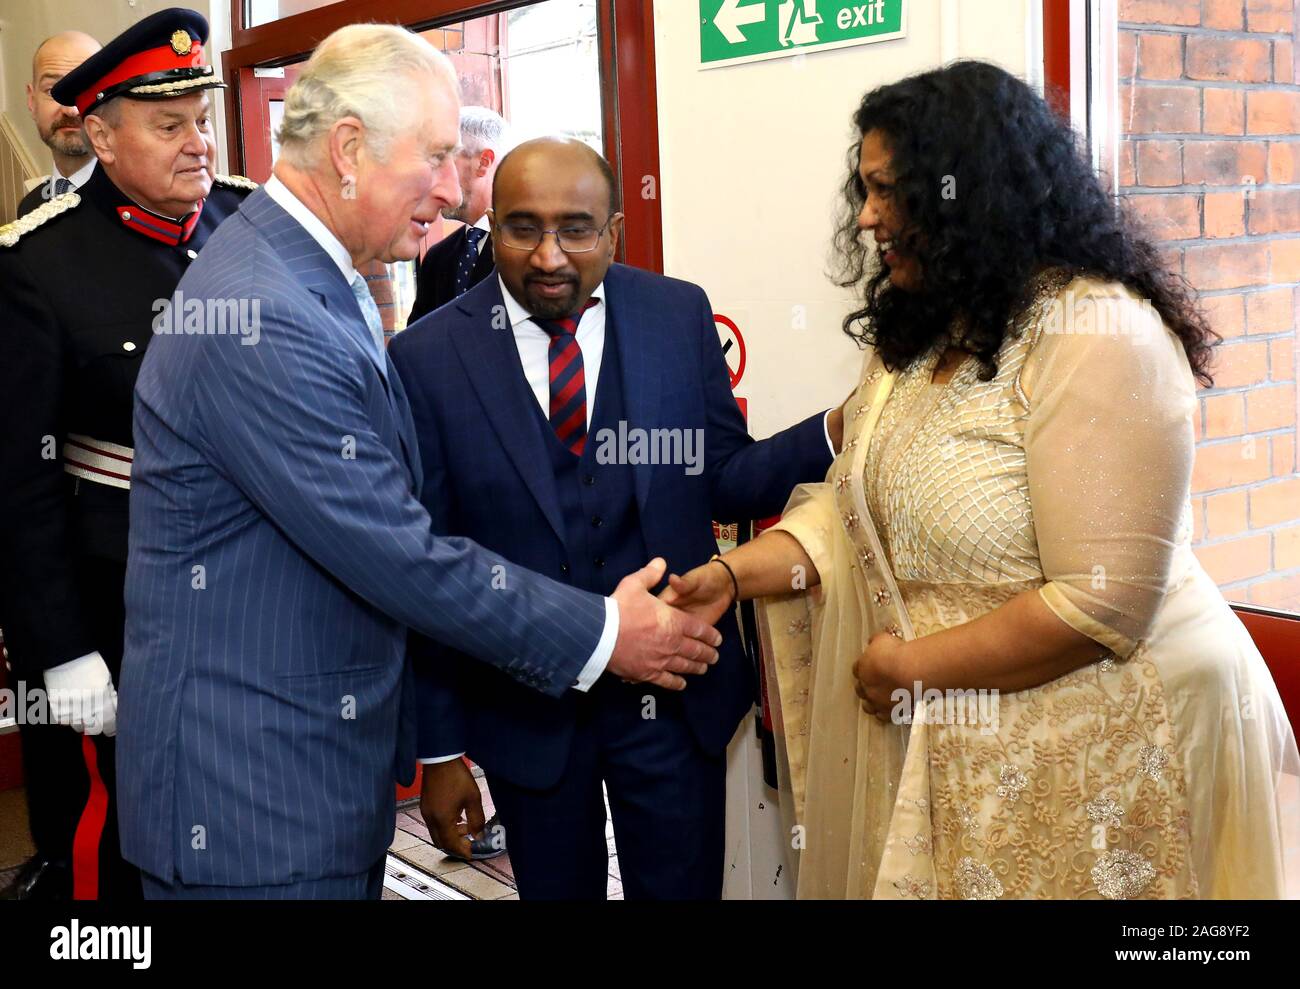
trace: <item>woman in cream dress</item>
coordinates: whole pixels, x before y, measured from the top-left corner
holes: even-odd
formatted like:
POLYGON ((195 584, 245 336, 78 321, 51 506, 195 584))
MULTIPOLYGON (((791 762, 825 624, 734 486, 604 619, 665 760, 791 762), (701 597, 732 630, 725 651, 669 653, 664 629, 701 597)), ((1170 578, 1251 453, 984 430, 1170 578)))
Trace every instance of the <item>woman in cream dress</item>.
POLYGON ((846 192, 854 220, 840 241, 847 283, 863 285, 865 306, 846 320, 846 330, 869 347, 861 384, 845 405, 844 446, 823 483, 797 488, 778 527, 746 545, 673 581, 665 597, 704 615, 726 608, 734 596, 761 597, 769 688, 775 697, 801 897, 960 898, 1270 898, 1284 896, 1299 837, 1296 742, 1263 658, 1189 548, 1195 378, 1206 380, 1211 332, 1148 243, 1131 231, 1072 144, 1071 133, 1027 86, 992 65, 966 61, 868 93, 854 119, 860 135, 846 192))

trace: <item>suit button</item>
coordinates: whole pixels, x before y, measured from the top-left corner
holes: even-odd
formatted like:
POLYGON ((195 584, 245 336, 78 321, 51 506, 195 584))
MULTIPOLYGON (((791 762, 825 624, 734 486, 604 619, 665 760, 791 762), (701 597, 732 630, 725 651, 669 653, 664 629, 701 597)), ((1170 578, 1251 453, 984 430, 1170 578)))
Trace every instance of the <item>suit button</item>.
POLYGON ((601 558, 596 558, 593 562, 594 566, 598 568, 603 568, 605 565, 605 561, 601 558))
POLYGON ((591 523, 594 528, 600 528, 603 524, 603 518, 599 516, 592 516, 591 523))
POLYGON ((567 574, 569 571, 569 567, 567 563, 563 563, 559 566, 562 573, 567 574))
POLYGON ((187 257, 191 260, 197 259, 197 252, 192 249, 188 249, 186 252, 187 257))
POLYGON ((129 353, 134 351, 138 345, 131 341, 127 341, 122 344, 122 348, 124 351, 129 353))
POLYGON ((587 486, 594 486, 595 482, 594 476, 590 475, 585 475, 583 479, 583 483, 587 486))

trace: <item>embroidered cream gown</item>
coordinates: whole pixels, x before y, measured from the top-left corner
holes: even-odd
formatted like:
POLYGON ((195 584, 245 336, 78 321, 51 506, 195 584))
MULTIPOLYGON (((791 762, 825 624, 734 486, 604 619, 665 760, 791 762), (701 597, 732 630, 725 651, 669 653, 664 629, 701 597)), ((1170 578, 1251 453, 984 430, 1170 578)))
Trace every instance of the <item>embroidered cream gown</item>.
POLYGON ((799 539, 821 574, 821 586, 763 602, 761 627, 769 684, 774 683, 786 809, 792 810, 800 897, 962 898, 1089 898, 1278 897, 1300 834, 1294 807, 1299 769, 1294 739, 1271 676, 1249 637, 1190 551, 1190 493, 1195 386, 1184 352, 1153 309, 1123 288, 1052 271, 1039 277, 1035 299, 1001 349, 995 378, 979 381, 977 361, 968 360, 945 385, 930 384, 938 353, 895 375, 872 356, 846 416, 845 447, 823 483, 797 488, 779 526, 799 539), (1099 661, 1046 685, 1013 694, 930 700, 907 725, 884 724, 862 713, 853 692, 852 665, 873 633, 921 636, 974 619, 1028 590, 1036 591, 1057 616, 1098 643, 1099 661))

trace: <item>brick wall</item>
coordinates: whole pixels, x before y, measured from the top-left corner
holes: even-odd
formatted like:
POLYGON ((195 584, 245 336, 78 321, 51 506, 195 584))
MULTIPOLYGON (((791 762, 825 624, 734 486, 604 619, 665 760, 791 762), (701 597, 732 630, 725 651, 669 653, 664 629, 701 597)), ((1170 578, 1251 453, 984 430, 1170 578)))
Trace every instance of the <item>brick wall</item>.
POLYGON ((1296 305, 1300 274, 1300 85, 1296 85, 1296 16, 1293 0, 1119 0, 1119 48, 1121 143, 1119 189, 1167 252, 1170 262, 1199 290, 1213 326, 1224 338, 1214 369, 1215 388, 1201 391, 1193 488, 1196 553, 1230 600, 1300 611, 1300 476, 1297 472, 1296 305))

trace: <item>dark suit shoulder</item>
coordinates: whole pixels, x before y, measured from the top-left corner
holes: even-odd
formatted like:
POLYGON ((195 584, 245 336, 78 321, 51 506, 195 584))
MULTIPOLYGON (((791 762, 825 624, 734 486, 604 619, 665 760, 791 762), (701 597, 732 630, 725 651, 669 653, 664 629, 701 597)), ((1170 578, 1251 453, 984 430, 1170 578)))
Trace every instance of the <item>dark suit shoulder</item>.
POLYGON ((49 182, 47 178, 29 191, 19 202, 16 213, 16 218, 21 218, 34 210, 49 199, 49 182))
POLYGON ((706 296, 704 289, 696 283, 635 267, 617 263, 612 265, 606 277, 608 283, 614 275, 613 280, 616 286, 620 281, 639 290, 654 294, 666 294, 692 296, 706 296))

